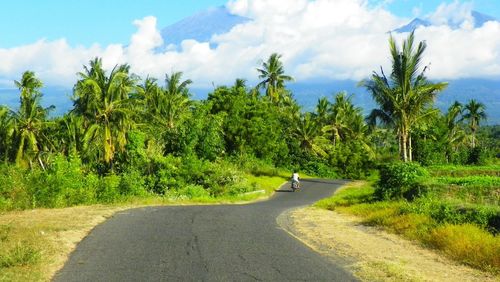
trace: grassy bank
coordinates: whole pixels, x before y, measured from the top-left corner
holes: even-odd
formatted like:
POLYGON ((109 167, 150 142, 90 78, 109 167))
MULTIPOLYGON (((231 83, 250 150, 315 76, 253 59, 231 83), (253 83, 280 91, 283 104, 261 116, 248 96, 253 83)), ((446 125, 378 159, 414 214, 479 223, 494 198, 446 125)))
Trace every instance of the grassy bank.
POLYGON ((498 234, 498 218, 500 211, 498 204, 498 192, 500 187, 497 183, 498 179, 491 179, 487 176, 471 176, 474 169, 469 167, 461 169, 468 172, 467 181, 462 181, 464 177, 461 173, 454 177, 450 174, 436 173, 431 170, 431 175, 439 175, 428 178, 429 192, 413 200, 399 199, 383 200, 377 199, 375 182, 358 182, 354 185, 350 185, 340 190, 332 197, 318 202, 316 206, 327 209, 359 216, 364 224, 381 227, 390 232, 402 235, 406 238, 420 242, 424 246, 434 249, 459 262, 498 275, 500 271, 500 238, 498 234), (450 181, 456 177, 458 181, 450 181), (473 177, 470 182, 468 177, 473 177))
POLYGON ((62 267, 68 256, 78 242, 82 239, 91 231, 93 227, 110 217, 115 213, 126 209, 156 205, 220 204, 237 203, 241 204, 269 197, 283 182, 288 180, 288 172, 277 170, 273 171, 261 172, 258 176, 250 173, 244 175, 244 185, 251 185, 254 193, 245 193, 233 195, 223 195, 216 197, 205 194, 198 195, 183 191, 187 194, 175 193, 168 193, 162 196, 147 196, 123 198, 121 201, 105 205, 82 206, 56 209, 41 209, 14 211, 5 211, 0 213, 0 281, 49 281, 56 271, 62 267))

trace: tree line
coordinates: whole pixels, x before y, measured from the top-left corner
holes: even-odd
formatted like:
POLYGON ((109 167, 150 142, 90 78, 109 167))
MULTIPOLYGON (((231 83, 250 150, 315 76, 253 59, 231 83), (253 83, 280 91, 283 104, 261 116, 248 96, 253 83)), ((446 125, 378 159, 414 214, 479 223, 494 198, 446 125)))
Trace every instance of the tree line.
POLYGON ((20 107, 15 110, 0 105, 0 158, 7 164, 14 164, 19 167, 45 170, 56 155, 80 158, 87 169, 101 174, 120 173, 132 167, 142 166, 142 175, 148 176, 148 163, 155 158, 168 156, 193 157, 214 162, 222 158, 256 158, 277 166, 298 169, 322 176, 363 177, 379 162, 399 159, 405 162, 418 161, 425 164, 442 163, 476 163, 483 158, 491 158, 499 148, 477 139, 480 123, 486 119, 485 105, 475 100, 463 104, 456 102, 443 114, 434 105, 435 96, 448 85, 444 82, 432 82, 426 78, 427 66, 420 65, 427 43, 416 43, 412 32, 399 47, 391 35, 389 42, 392 67, 388 75, 381 69, 359 84, 370 92, 378 107, 365 117, 362 109, 352 104, 352 97, 346 93, 337 93, 330 99, 326 97, 319 99, 313 112, 303 111, 285 85, 294 79, 286 73, 279 54, 273 54, 257 68, 260 82, 254 87, 249 87, 245 79, 236 79, 233 85, 216 87, 205 100, 193 100, 189 88, 193 81, 183 78, 182 72, 167 73, 163 81, 148 77, 143 79, 131 72, 129 64, 117 65, 110 71, 103 70, 102 59, 96 57, 78 73, 78 79, 73 88, 73 108, 63 116, 48 118, 53 107, 44 108, 41 104, 43 84, 32 71, 25 71, 20 80, 14 82, 20 93, 20 107))

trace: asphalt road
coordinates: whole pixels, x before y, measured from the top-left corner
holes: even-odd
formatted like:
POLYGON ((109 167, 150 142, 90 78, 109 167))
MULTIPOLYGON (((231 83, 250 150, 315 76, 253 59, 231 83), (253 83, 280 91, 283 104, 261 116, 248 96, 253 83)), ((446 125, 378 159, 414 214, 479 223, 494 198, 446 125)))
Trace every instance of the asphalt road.
POLYGON ((289 209, 310 204, 333 193, 344 181, 303 180, 301 192, 290 193, 288 185, 283 186, 270 200, 248 205, 192 206, 139 208, 118 213, 104 223, 98 226, 79 244, 62 270, 56 274, 54 281, 356 281, 353 277, 340 266, 321 256, 291 236, 277 225, 276 219, 280 214, 289 209))

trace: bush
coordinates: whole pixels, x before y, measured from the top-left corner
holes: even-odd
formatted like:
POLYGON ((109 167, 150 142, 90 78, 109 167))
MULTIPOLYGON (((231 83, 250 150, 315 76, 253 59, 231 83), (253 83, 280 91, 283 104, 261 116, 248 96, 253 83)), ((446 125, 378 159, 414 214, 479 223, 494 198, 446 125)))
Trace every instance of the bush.
POLYGON ((33 207, 64 207, 76 205, 93 203, 95 200, 95 193, 94 186, 87 185, 86 176, 82 170, 82 164, 80 159, 76 156, 68 158, 62 155, 56 155, 54 159, 47 167, 47 171, 34 171, 30 176, 30 192, 33 197, 33 207))
POLYGON ((425 194, 428 189, 424 182, 427 177, 429 177, 427 170, 416 163, 394 163, 382 167, 380 170, 380 179, 376 185, 375 194, 376 198, 381 199, 400 199, 404 198, 410 200, 414 199, 425 194))
POLYGON ((126 172, 121 175, 120 183, 118 187, 121 195, 128 196, 144 196, 148 194, 144 188, 145 181, 141 173, 136 170, 132 170, 127 172, 126 172))
POLYGON ((121 180, 119 176, 111 174, 101 178, 97 185, 97 198, 99 202, 106 203, 111 203, 116 202, 120 198, 120 194, 119 187, 121 180))
POLYGON ((492 155, 487 149, 477 146, 479 147, 472 148, 468 151, 468 155, 467 164, 472 165, 483 165, 488 163, 491 162, 491 155, 492 155))
POLYGON ((338 178, 339 176, 338 175, 333 168, 322 162, 318 160, 313 160, 300 164, 300 170, 309 175, 313 175, 319 177, 334 179, 338 178))
POLYGON ((4 165, 0 165, 0 210, 25 209, 32 207, 32 199, 31 195, 28 190, 29 184, 28 175, 25 170, 14 166, 4 165))

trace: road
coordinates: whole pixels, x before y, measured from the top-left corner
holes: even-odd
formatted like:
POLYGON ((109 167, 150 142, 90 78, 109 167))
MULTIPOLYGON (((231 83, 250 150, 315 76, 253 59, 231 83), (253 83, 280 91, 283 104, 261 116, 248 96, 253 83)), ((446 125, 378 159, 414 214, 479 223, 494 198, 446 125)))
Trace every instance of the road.
POLYGON ((355 281, 354 277, 338 265, 316 253, 278 226, 276 219, 280 214, 289 209, 311 204, 320 199, 330 195, 345 182, 310 179, 302 181, 302 190, 294 193, 288 191, 288 185, 283 186, 270 200, 246 205, 186 206, 174 206, 141 208, 120 212, 96 228, 79 244, 62 270, 56 274, 54 281, 355 281))

